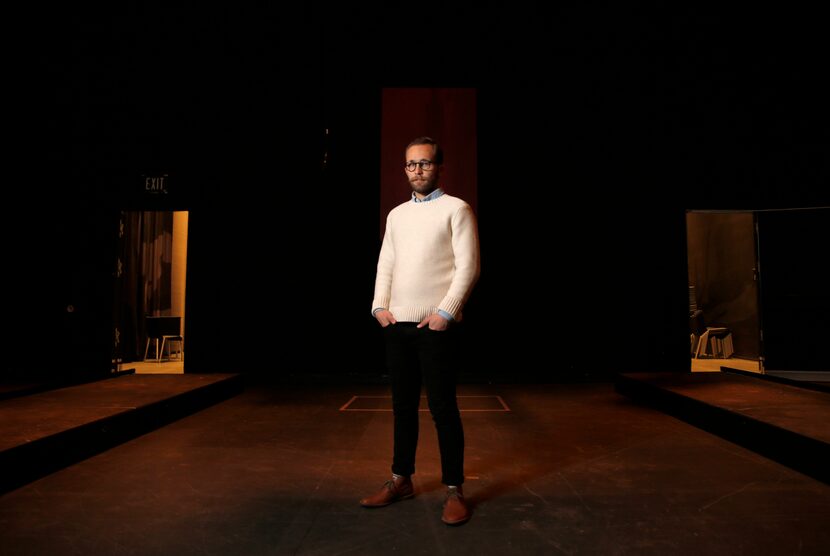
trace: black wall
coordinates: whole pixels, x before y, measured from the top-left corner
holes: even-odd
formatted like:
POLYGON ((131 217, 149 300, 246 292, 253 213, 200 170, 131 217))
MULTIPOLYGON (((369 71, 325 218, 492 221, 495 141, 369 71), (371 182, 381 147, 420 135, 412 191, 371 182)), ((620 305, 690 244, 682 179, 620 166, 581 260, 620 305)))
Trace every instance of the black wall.
POLYGON ((763 311, 765 368, 772 370, 791 370, 824 371, 830 370, 827 354, 828 339, 830 335, 830 289, 828 285, 828 271, 830 267, 825 247, 830 239, 830 209, 762 212, 758 215, 761 274, 761 300, 763 311))
POLYGON ((29 46, 19 59, 20 86, 16 115, 21 189, 8 202, 19 210, 3 224, 21 241, 11 250, 25 262, 11 289, 24 329, 51 323, 39 364, 23 359, 15 367, 24 374, 58 364, 99 372, 98 347, 109 341, 106 289, 112 272, 108 215, 122 208, 163 207, 191 210, 187 300, 188 372, 244 370, 270 376, 293 374, 378 375, 382 370, 379 335, 369 312, 377 250, 380 89, 385 86, 466 86, 479 90, 479 212, 483 275, 466 312, 467 377, 565 381, 620 371, 688 369, 685 208, 760 208, 821 205, 827 180, 827 107, 813 67, 818 39, 802 25, 766 35, 729 14, 639 11, 626 6, 599 12, 576 8, 548 15, 479 4, 455 11, 383 13, 354 7, 300 12, 238 9, 56 14, 25 31, 29 46), (171 197, 145 197, 136 175, 164 172, 171 176, 171 197), (76 283, 96 299, 88 315, 63 325, 67 303, 78 297, 76 283), (58 226, 25 233, 29 207, 58 226), (41 248, 59 252, 54 265, 42 262, 41 248), (331 155, 325 170, 321 161, 325 147, 331 155))

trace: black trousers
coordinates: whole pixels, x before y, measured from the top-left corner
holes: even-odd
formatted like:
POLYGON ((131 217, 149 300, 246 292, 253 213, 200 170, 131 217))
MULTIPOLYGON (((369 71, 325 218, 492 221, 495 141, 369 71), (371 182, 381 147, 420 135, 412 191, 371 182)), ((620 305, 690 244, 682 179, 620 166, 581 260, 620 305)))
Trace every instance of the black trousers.
POLYGON ((437 431, 442 467, 442 483, 449 485, 461 485, 464 480, 463 470, 464 434, 456 397, 456 384, 458 372, 458 324, 451 324, 446 331, 433 331, 426 326, 419 329, 415 322, 399 322, 383 328, 386 344, 387 363, 391 378, 394 418, 394 452, 392 473, 409 476, 415 472, 415 458, 419 432, 419 411, 422 383, 426 386, 428 405, 437 431))

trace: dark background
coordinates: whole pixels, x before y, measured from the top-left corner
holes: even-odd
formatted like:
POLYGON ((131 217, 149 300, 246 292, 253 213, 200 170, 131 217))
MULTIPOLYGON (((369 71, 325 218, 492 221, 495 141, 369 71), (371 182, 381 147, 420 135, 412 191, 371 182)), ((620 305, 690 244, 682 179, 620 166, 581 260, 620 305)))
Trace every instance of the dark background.
MULTIPOLYGON (((455 8, 422 5, 381 11, 353 6, 303 9, 192 6, 152 11, 144 7, 108 7, 106 12, 54 11, 15 21, 9 60, 8 150, 3 225, 6 248, 6 312, 12 324, 2 373, 8 377, 93 377, 109 371, 117 213, 123 209, 182 209, 190 211, 187 296, 187 372, 244 371, 272 377, 374 377, 383 373, 379 332, 368 311, 378 249, 381 88, 386 87, 471 87, 478 91, 478 211, 482 249, 482 276, 465 313, 466 378, 527 381, 605 378, 618 371, 689 369, 685 209, 771 209, 828 206, 828 90, 824 84, 826 44, 816 14, 711 11, 688 7, 549 8, 545 14, 519 4, 468 3, 455 8), (142 175, 169 174, 169 195, 146 195, 142 175)), ((815 275, 826 246, 827 221, 820 219, 808 232, 817 236, 792 272, 815 275)), ((816 352, 798 365, 826 367, 826 357, 816 352)), ((789 364, 784 345, 780 367, 789 364)))

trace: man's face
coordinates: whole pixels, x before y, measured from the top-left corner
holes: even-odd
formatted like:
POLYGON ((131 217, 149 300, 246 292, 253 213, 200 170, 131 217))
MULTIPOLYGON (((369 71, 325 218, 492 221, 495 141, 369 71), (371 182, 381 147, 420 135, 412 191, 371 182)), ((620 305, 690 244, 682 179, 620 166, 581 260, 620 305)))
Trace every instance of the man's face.
POLYGON ((408 179, 413 190, 417 193, 424 196, 429 194, 438 187, 439 171, 439 167, 434 161, 434 153, 432 145, 415 145, 406 150, 406 163, 432 162, 431 168, 427 170, 422 169, 420 165, 416 165, 414 171, 405 171, 408 179))

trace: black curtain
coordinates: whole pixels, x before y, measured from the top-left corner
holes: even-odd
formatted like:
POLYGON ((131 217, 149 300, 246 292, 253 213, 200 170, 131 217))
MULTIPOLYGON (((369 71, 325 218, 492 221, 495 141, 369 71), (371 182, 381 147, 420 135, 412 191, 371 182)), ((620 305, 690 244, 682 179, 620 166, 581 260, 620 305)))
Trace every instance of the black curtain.
POLYGON ((129 362, 143 358, 146 341, 144 326, 144 316, 171 316, 172 298, 171 294, 173 213, 169 211, 162 212, 125 212, 125 259, 123 265, 123 323, 124 361, 129 362))

